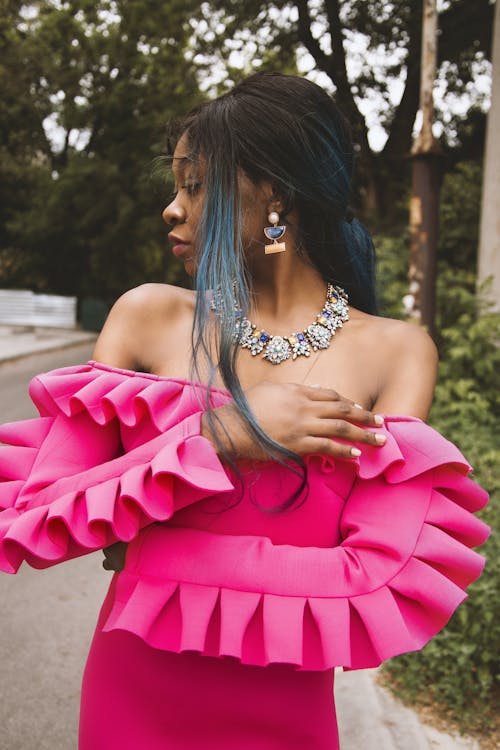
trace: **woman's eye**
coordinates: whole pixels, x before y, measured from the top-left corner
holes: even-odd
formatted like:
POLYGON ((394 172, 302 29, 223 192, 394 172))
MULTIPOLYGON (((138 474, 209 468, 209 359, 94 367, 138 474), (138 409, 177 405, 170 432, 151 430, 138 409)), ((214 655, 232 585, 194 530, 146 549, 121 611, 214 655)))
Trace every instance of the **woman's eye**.
POLYGON ((193 196, 197 193, 200 186, 200 182, 193 182, 183 185, 182 188, 189 194, 187 195, 193 196))
POLYGON ((169 199, 169 203, 174 201, 177 197, 180 190, 184 190, 192 198, 198 191, 201 185, 201 182, 191 182, 181 185, 179 189, 170 194, 169 199))

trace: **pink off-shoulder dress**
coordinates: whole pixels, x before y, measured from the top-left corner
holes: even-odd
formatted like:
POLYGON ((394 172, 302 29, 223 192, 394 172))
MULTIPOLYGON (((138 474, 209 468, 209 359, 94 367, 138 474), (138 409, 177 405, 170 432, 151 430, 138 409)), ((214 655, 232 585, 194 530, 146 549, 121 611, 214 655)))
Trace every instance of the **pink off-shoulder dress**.
MULTIPOLYGON (((87 750, 336 750, 338 741, 333 695, 334 666, 355 669, 375 666, 395 655, 420 649, 444 626, 465 596, 464 589, 480 575, 485 559, 471 548, 486 540, 489 528, 473 514, 485 505, 489 495, 470 478, 471 466, 455 445, 418 418, 388 415, 380 430, 388 439, 382 448, 363 445, 360 459, 334 459, 318 454, 307 455, 309 490, 306 502, 289 513, 265 514, 255 504, 272 507, 291 495, 296 479, 291 472, 273 462, 241 462, 242 488, 199 430, 204 385, 113 368, 93 362, 62 368, 34 377, 29 391, 41 417, 0 427, 0 461, 0 569, 15 574, 22 561, 41 569, 122 541, 129 542, 124 570, 114 574, 100 614, 83 677, 79 749, 87 750)), ((214 407, 231 399, 225 390, 213 390, 214 407)))

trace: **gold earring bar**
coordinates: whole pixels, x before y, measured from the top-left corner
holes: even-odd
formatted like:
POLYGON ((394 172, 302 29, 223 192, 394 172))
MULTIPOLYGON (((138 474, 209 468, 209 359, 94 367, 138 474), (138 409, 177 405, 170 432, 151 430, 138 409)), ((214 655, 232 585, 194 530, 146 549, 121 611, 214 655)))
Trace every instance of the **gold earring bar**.
POLYGON ((286 243, 280 243, 276 242, 276 243, 265 245, 265 254, 270 254, 287 251, 286 250, 286 243))

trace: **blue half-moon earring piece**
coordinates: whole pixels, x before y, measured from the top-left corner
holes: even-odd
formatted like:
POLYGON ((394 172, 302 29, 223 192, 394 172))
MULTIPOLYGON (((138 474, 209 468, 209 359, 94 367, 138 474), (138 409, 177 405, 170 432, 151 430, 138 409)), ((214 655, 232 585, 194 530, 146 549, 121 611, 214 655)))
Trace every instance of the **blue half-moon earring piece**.
POLYGON ((265 254, 270 254, 278 252, 284 252, 286 249, 286 243, 280 243, 279 240, 281 240, 285 233, 286 229, 286 225, 278 225, 279 219, 280 218, 277 212, 274 211, 269 214, 268 221, 275 226, 264 227, 264 233, 267 239, 272 240, 272 244, 265 245, 265 254))
POLYGON ((266 237, 271 240, 276 241, 280 240, 283 236, 285 232, 286 228, 285 226, 275 226, 269 227, 264 228, 264 232, 266 237))

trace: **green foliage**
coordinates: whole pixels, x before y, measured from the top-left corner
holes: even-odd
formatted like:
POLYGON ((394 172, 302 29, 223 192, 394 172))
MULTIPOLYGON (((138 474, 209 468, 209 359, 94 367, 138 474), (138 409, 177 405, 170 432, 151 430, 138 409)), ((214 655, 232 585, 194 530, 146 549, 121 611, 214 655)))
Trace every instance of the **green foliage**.
MULTIPOLYGON (((438 308, 437 320, 440 361, 435 397, 428 422, 458 446, 474 469, 473 478, 491 494, 490 504, 480 516, 496 531, 480 551, 487 559, 485 571, 481 578, 468 589, 469 598, 457 611, 446 628, 419 653, 397 657, 386 668, 400 691, 410 699, 425 699, 447 707, 450 714, 462 728, 469 728, 472 720, 478 729, 487 730, 500 689, 500 599, 498 595, 498 582, 500 578, 500 481, 497 469, 500 462, 500 449, 498 443, 498 422, 500 415, 500 314, 491 312, 485 284, 476 294, 474 269, 477 243, 480 173, 478 165, 462 164, 446 177, 443 192, 437 290, 438 308)), ((379 264, 385 276, 380 283, 385 314, 402 317, 400 299, 405 292, 407 248, 404 237, 386 238, 378 242, 379 264)))
POLYGON ((453 268, 457 268, 474 272, 476 265, 480 206, 482 186, 482 171, 480 162, 470 161, 458 162, 451 171, 444 176, 441 192, 439 254, 439 261, 453 268))
POLYGON ((97 3, 67 1, 59 4, 40 2, 31 4, 29 14, 21 4, 9 3, 0 15, 0 33, 3 42, 0 75, 2 89, 0 139, 0 284, 56 293, 98 297, 111 301, 127 289, 146 281, 164 281, 177 271, 178 265, 167 261, 166 229, 160 215, 167 199, 167 179, 156 190, 151 178, 154 161, 163 149, 164 123, 200 102, 195 69, 182 57, 191 33, 188 21, 192 6, 188 3, 103 0, 97 3))
POLYGON ((440 302, 459 313, 453 324, 441 329, 439 377, 429 423, 458 446, 474 469, 473 478, 490 493, 490 503, 481 516, 492 528, 493 534, 479 552, 488 560, 482 577, 468 589, 469 597, 452 618, 446 628, 419 653, 397 657, 387 667, 407 696, 413 699, 425 694, 425 700, 447 705, 451 716, 464 729, 470 729, 471 720, 479 730, 487 731, 500 691, 500 599, 498 595, 498 582, 500 578, 500 480, 498 474, 500 455, 498 443, 500 348, 500 314, 485 313, 477 318, 477 303, 473 293, 465 288, 466 274, 448 271, 440 276, 440 302))
MULTIPOLYGON (((408 173, 400 158, 407 152, 417 105, 421 0, 394 3, 395 11, 390 14, 382 1, 343 0, 337 4, 258 0, 213 2, 118 0, 48 2, 39 0, 32 3, 4 2, 0 12, 0 256, 0 285, 69 294, 99 296, 111 301, 121 292, 144 281, 182 280, 179 264, 165 258, 165 230, 159 215, 168 192, 165 183, 155 192, 149 176, 155 158, 161 152, 163 124, 201 100, 198 77, 207 85, 218 61, 213 92, 223 91, 252 70, 274 69, 296 73, 298 56, 309 50, 317 71, 326 71, 338 101, 351 122, 360 151, 357 188, 352 200, 367 212, 393 222, 399 215, 397 196, 403 192, 408 173), (389 136, 383 155, 372 154, 366 136, 366 124, 357 106, 374 95, 380 104, 381 123, 389 136), (373 66, 350 45, 354 31, 361 33, 369 51, 381 48, 390 51, 392 63, 373 66), (389 80, 400 77, 408 67, 407 89, 397 108, 388 97, 389 80), (349 82, 345 78, 345 50, 357 59, 359 71, 349 82)), ((470 84, 473 67, 490 56, 489 32, 492 8, 487 0, 476 3, 473 16, 463 0, 451 0, 440 14, 440 45, 454 89, 470 84)), ((449 126, 475 150, 484 131, 469 117, 466 127, 456 120, 449 126)), ((471 176, 463 173, 463 191, 471 176)))
MULTIPOLYGON (((408 183, 412 132, 419 103, 422 26, 422 0, 395 0, 389 4, 383 0, 341 0, 337 2, 297 0, 210 0, 199 5, 193 19, 196 54, 192 57, 202 71, 215 67, 218 72, 217 85, 212 85, 211 92, 215 93, 233 85, 243 74, 271 68, 292 73, 296 66, 333 93, 340 108, 350 124, 358 155, 357 179, 352 201, 368 215, 393 225, 401 219, 396 208, 398 197, 408 183), (376 122, 388 135, 381 151, 375 150, 368 137, 369 119, 376 122), (396 104, 392 95, 395 82, 399 86, 403 80, 404 91, 396 104), (370 117, 366 117, 368 100, 370 117)), ((457 160, 457 151, 477 156, 483 149, 486 99, 474 82, 479 73, 488 74, 491 55, 491 30, 494 8, 490 0, 448 0, 439 9, 439 77, 446 91, 443 107, 436 115, 444 127, 443 140, 447 149, 454 151, 452 160, 457 160), (477 117, 471 118, 451 105, 455 94, 464 94, 477 117)))
MULTIPOLYGON (((231 60, 233 51, 239 52, 239 64, 249 72, 267 67, 270 61, 278 70, 289 66, 296 50, 302 53, 305 48, 314 60, 315 68, 330 78, 338 102, 355 127, 361 115, 357 107, 370 98, 372 112, 377 108, 377 121, 391 134, 390 145, 406 140, 408 151, 413 122, 418 106, 418 73, 420 62, 422 0, 395 0, 389 5, 383 0, 340 0, 336 3, 320 1, 313 3, 285 0, 211 0, 200 4, 196 14, 196 48, 200 66, 212 64, 217 60, 224 68, 230 83, 238 77, 231 60), (399 105, 395 105, 390 94, 391 86, 409 69, 407 87, 399 105), (357 64, 348 67, 349 81, 346 77, 345 53, 357 64), (370 53, 377 53, 377 66, 370 64, 370 53), (411 112, 413 116, 406 123, 403 116, 411 112), (406 132, 403 139, 392 129, 406 132), (384 59, 381 55, 382 51, 389 53, 384 59), (402 116, 395 116, 398 108, 402 116)), ((451 89, 464 92, 474 79, 474 73, 484 60, 491 57, 491 28, 493 9, 489 0, 476 0, 473 7, 462 0, 452 0, 440 9, 440 63, 444 63, 447 78, 451 89)))
POLYGON ((377 298, 380 309, 378 314, 392 318, 402 318, 404 310, 402 302, 404 295, 408 293, 408 281, 407 277, 409 257, 409 233, 406 227, 396 237, 374 235, 374 242, 377 253, 376 279, 377 285, 377 298))

